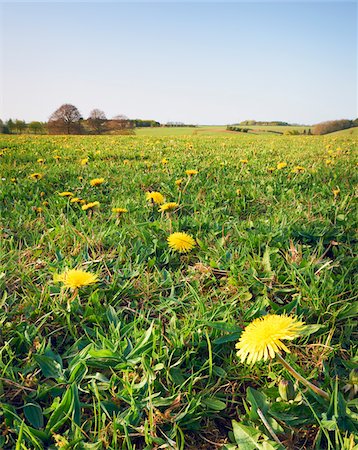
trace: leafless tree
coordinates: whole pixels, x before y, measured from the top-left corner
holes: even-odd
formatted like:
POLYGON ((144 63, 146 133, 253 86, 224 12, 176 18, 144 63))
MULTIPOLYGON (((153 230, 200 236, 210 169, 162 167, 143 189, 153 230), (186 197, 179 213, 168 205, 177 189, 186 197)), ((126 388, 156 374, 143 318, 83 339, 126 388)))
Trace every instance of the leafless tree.
POLYGON ((102 110, 98 109, 93 109, 90 113, 90 115, 88 119, 88 124, 92 131, 97 134, 100 134, 106 131, 106 127, 107 119, 105 114, 102 110))
POLYGON ((132 120, 130 120, 127 116, 123 115, 118 115, 112 118, 109 122, 109 126, 110 130, 115 132, 116 133, 122 133, 129 134, 133 133, 134 124, 132 120))
POLYGON ((78 109, 74 105, 68 104, 64 104, 60 107, 50 116, 48 125, 50 133, 57 134, 57 133, 64 134, 81 134, 81 127, 80 121, 83 119, 78 109))

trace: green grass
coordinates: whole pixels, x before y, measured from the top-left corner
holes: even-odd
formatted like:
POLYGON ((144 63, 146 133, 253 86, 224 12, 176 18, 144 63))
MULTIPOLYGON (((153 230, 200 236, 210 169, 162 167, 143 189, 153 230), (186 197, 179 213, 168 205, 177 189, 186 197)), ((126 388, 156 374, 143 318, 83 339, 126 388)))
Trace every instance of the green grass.
MULTIPOLYGON (((135 131, 136 135, 141 136, 156 136, 161 137, 168 136, 193 136, 197 135, 202 136, 218 136, 228 134, 236 134, 236 132, 228 131, 226 130, 226 126, 200 126, 196 127, 167 127, 145 128, 137 128, 135 131)), ((266 134, 270 131, 276 131, 284 133, 295 130, 299 131, 301 134, 304 130, 309 131, 307 130, 313 127, 291 126, 263 126, 256 125, 252 126, 243 126, 240 128, 248 128, 255 131, 255 134, 266 134)))
POLYGON ((216 443, 226 449, 271 448, 353 449, 356 430, 357 403, 345 389, 351 371, 357 364, 356 206, 353 187, 356 180, 357 140, 350 136, 338 137, 251 136, 224 133, 214 136, 197 134, 193 136, 104 136, 100 137, 0 136, 1 256, 0 279, 1 302, 0 397, 0 449, 56 449, 64 439, 68 449, 214 449, 216 443), (234 346, 246 324, 266 313, 294 313, 310 325, 305 335, 289 343, 291 353, 285 357, 301 374, 331 394, 329 403, 296 383, 292 400, 281 398, 279 383, 291 375, 275 360, 250 367, 238 361, 234 346), (76 266, 99 275, 100 282, 73 293, 52 280, 55 274, 76 266), (183 256, 168 249, 167 238, 171 231, 183 231, 196 238, 196 248, 183 256), (144 193, 149 190, 158 190, 170 201, 177 201, 181 206, 169 216, 147 203, 144 193), (100 201, 100 207, 89 213, 58 194, 64 190, 88 201, 100 201), (123 206, 129 211, 119 218, 110 209, 123 206), (89 180, 102 176, 106 182, 93 188, 89 180), (199 173, 188 179, 186 169, 197 169, 199 173), (287 168, 270 171, 280 162, 287 162, 287 168), (45 175, 37 181, 29 177, 37 172, 45 175), (82 167, 80 159, 88 156, 89 164, 82 167), (265 422, 281 443, 277 445, 265 422), (174 182, 183 178, 181 191, 174 182), (295 166, 304 166, 304 171, 295 171, 295 166))
POLYGON ((346 137, 353 136, 357 136, 358 134, 358 127, 348 128, 350 129, 341 130, 336 132, 330 133, 330 136, 337 136, 341 137, 342 136, 348 136, 346 137))
POLYGON ((204 135, 215 135, 226 131, 226 126, 200 126, 196 127, 165 127, 143 128, 137 128, 135 131, 137 136, 160 136, 158 137, 167 136, 181 136, 204 135))

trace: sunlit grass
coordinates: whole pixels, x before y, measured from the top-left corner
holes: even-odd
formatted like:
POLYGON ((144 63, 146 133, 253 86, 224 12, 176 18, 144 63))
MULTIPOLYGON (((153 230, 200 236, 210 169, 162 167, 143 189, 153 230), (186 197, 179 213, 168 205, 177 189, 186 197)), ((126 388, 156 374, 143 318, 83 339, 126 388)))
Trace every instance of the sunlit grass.
MULTIPOLYGON (((255 430, 259 445, 264 438, 291 448, 332 448, 342 449, 352 432, 342 415, 344 388, 357 361, 355 354, 357 305, 355 248, 357 223, 354 185, 356 181, 357 141, 352 138, 245 136, 227 134, 215 136, 155 137, 134 136, 72 137, 0 137, 1 157, 1 254, 0 285, 1 293, 0 406, 2 426, 0 448, 58 448, 62 439, 67 448, 126 449, 157 448, 214 448, 212 442, 238 449, 237 435, 255 430), (330 393, 331 405, 296 385, 292 402, 280 400, 279 383, 291 374, 273 362, 246 366, 236 356, 235 345, 247 323, 265 314, 293 314, 308 325, 306 334, 291 344, 287 360, 308 379, 330 393), (53 277, 74 268, 96 275, 96 282, 78 289, 67 289, 53 277), (192 237, 190 251, 180 253, 168 245, 168 236, 180 232, 192 237), (163 198, 155 204, 149 193, 160 193, 163 198), (172 210, 159 209, 164 204, 178 204, 172 210), (337 430, 333 423, 335 414, 341 418, 337 430), (229 434, 234 426, 236 438, 229 434)), ((351 399, 349 409, 357 408, 351 399)))

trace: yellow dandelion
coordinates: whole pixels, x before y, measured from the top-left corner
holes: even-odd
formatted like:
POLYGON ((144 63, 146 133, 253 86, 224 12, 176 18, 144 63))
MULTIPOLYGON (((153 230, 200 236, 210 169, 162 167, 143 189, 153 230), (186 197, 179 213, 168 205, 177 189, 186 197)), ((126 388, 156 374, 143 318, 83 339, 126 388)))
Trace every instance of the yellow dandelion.
POLYGON ((43 208, 39 207, 34 206, 36 207, 32 208, 34 209, 34 211, 40 214, 43 212, 43 208))
POLYGON ((81 183, 83 181, 83 177, 82 176, 78 176, 78 179, 81 183))
POLYGON ((74 197, 70 199, 70 203, 82 203, 84 202, 85 204, 85 200, 82 199, 78 197, 74 197))
POLYGON ((193 237, 183 232, 175 232, 170 235, 167 239, 168 244, 170 248, 181 253, 186 253, 190 251, 196 245, 194 240, 193 237))
POLYGON ((236 193, 239 197, 241 194, 241 190, 239 187, 236 191, 236 193))
POLYGON ((339 195, 340 191, 340 189, 338 188, 334 189, 333 188, 333 192, 332 190, 334 197, 335 198, 339 195))
POLYGON ((185 171, 186 175, 190 176, 198 174, 198 170, 190 169, 185 171))
POLYGON ((59 193, 59 196, 64 197, 73 197, 74 194, 73 193, 68 191, 64 191, 64 192, 59 193))
POLYGON ((179 206, 179 204, 175 202, 169 202, 161 205, 158 211, 161 212, 169 211, 173 211, 175 209, 179 206))
POLYGON ((38 180, 42 179, 44 175, 40 173, 34 173, 30 175, 31 178, 37 180, 38 180))
POLYGON ((43 200, 42 205, 46 207, 49 206, 49 202, 48 201, 44 201, 43 200))
POLYGON ((159 192, 153 191, 151 192, 146 192, 146 199, 151 202, 159 205, 164 203, 165 200, 163 195, 159 192))
POLYGON ((100 205, 101 204, 97 201, 93 202, 90 202, 86 204, 85 203, 82 207, 82 210, 86 211, 90 209, 92 209, 100 205))
POLYGON ((273 359, 276 353, 280 354, 282 349, 289 353, 289 350, 281 340, 291 340, 299 336, 304 327, 304 323, 297 320, 297 318, 285 315, 276 315, 272 314, 261 317, 254 320, 246 327, 235 347, 239 350, 236 355, 241 358, 241 362, 245 362, 252 364, 263 359, 266 360, 270 357, 273 359))
POLYGON ((240 159, 240 162, 243 164, 247 164, 248 162, 248 160, 246 159, 240 159))
POLYGON ((103 182, 104 184, 105 179, 103 178, 97 178, 90 180, 90 182, 91 186, 98 186, 102 184, 103 182))
POLYGON ((112 212, 120 215, 121 214, 128 212, 129 211, 125 208, 116 207, 112 208, 112 212))
POLYGON ((16 183, 17 183, 17 179, 15 178, 11 178, 11 182, 16 183))
POLYGON ((164 158, 161 160, 161 162, 163 165, 168 164, 168 159, 164 158))
POLYGON ((269 167, 267 168, 268 172, 273 173, 271 172, 275 171, 275 167, 269 167))
POLYGON ((61 160, 61 156, 57 155, 54 155, 53 157, 57 162, 60 158, 61 160))
POLYGON ((305 168, 302 166, 298 166, 300 165, 296 166, 292 169, 292 173, 300 173, 304 172, 305 168))
POLYGON ((183 183, 183 179, 177 179, 175 182, 176 186, 178 186, 180 189, 181 184, 183 183))
POLYGON ((287 167, 287 163, 285 162, 279 162, 277 165, 277 170, 280 170, 286 167, 287 167))
POLYGON ((44 163, 44 159, 43 158, 39 158, 38 160, 37 158, 37 162, 41 164, 44 163))
POLYGON ((89 158, 82 158, 80 162, 81 165, 87 165, 89 160, 89 158))
POLYGON ((332 165, 333 163, 334 162, 330 159, 328 159, 325 161, 326 165, 332 165))
POLYGON ((67 269, 61 274, 54 274, 54 282, 62 282, 66 288, 76 289, 81 287, 90 285, 98 281, 98 276, 89 272, 79 269, 67 269))

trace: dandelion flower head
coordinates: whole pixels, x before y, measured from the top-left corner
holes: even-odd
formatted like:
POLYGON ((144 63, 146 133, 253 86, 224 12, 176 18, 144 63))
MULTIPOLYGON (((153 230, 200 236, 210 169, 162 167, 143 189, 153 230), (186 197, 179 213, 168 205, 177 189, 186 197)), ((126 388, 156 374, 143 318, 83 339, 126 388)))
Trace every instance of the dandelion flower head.
POLYGON ((85 203, 82 207, 82 210, 86 211, 87 210, 95 208, 95 207, 100 205, 101 204, 97 201, 93 202, 90 202, 86 204, 85 203))
POLYGON ((198 171, 193 169, 190 169, 185 171, 186 175, 190 176, 198 174, 198 171))
POLYGON ((179 204, 175 202, 169 202, 161 205, 158 211, 160 212, 171 211, 175 209, 179 206, 179 204))
POLYGON ((112 208, 112 212, 118 214, 120 214, 128 212, 129 211, 125 208, 116 207, 112 208))
POLYGON ((285 315, 277 315, 271 314, 253 320, 245 329, 236 345, 238 350, 237 355, 241 360, 241 362, 245 362, 252 364, 263 359, 266 360, 270 357, 272 358, 283 350, 289 353, 288 349, 281 340, 291 340, 299 336, 304 327, 304 323, 297 320, 297 318, 285 315))
POLYGON ((163 204, 165 200, 164 197, 160 192, 153 191, 151 192, 147 192, 146 194, 146 198, 148 201, 152 201, 154 203, 159 204, 157 205, 163 204))
POLYGON ((91 187, 92 186, 98 186, 105 182, 104 178, 97 178, 90 180, 91 187))
POLYGON ((179 252, 180 253, 186 253, 190 251, 195 245, 195 241, 192 236, 186 233, 182 232, 175 232, 170 235, 167 239, 169 247, 174 250, 179 252))
POLYGON ((277 169, 280 170, 286 167, 287 165, 287 163, 285 162, 279 162, 277 165, 277 169))
POLYGON ((44 175, 40 173, 34 173, 30 175, 31 178, 37 180, 41 180, 39 179, 43 178, 44 175))
POLYGON ((74 194, 72 192, 66 191, 64 192, 59 193, 59 196, 64 197, 73 197, 74 194))
POLYGON ((63 283, 65 287, 73 289, 73 290, 81 287, 90 285, 96 283, 98 280, 98 276, 89 272, 84 271, 80 269, 66 269, 62 274, 58 274, 54 275, 54 281, 63 283))

